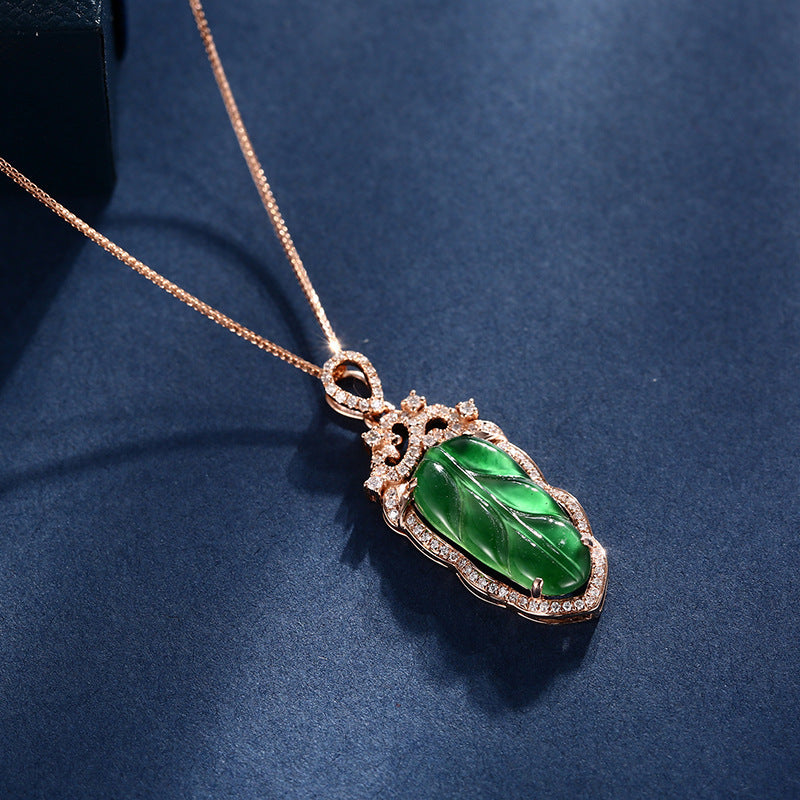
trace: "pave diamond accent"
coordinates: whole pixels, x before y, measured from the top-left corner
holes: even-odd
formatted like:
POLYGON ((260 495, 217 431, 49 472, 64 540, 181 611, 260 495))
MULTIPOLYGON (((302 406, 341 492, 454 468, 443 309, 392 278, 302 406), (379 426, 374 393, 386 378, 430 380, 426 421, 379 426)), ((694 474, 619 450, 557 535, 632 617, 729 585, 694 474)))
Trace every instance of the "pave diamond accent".
POLYGON ((375 427, 362 434, 362 438, 369 447, 372 448, 384 441, 385 434, 380 428, 375 427))
POLYGON ((384 478, 380 476, 376 475, 371 475, 365 483, 365 488, 369 491, 379 494, 383 487, 384 482, 384 478))
POLYGON ((478 410, 473 399, 469 399, 469 400, 458 403, 455 408, 459 416, 467 420, 475 420, 478 416, 478 410))
POLYGON ((366 356, 355 351, 338 351, 323 366, 320 377, 326 394, 336 410, 349 416, 361 417, 369 413, 379 413, 387 408, 381 384, 376 371, 366 356), (354 377, 362 382, 369 390, 369 397, 364 398, 345 390, 336 383, 344 377, 354 377))
POLYGON ((413 389, 408 396, 401 402, 401 408, 408 413, 415 414, 425 408, 426 402, 425 397, 417 395, 413 389))

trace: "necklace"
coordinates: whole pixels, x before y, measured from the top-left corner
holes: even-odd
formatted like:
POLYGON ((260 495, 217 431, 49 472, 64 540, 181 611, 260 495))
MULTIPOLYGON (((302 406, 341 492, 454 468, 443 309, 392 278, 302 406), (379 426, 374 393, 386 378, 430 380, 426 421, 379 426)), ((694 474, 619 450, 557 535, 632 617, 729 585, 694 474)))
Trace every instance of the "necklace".
POLYGON ((380 504, 387 526, 406 537, 426 556, 454 570, 468 589, 480 598, 542 623, 582 622, 600 615, 607 586, 607 558, 577 500, 564 490, 549 485, 532 459, 508 440, 497 424, 481 419, 472 399, 454 405, 430 404, 413 389, 397 408, 385 400, 378 374, 364 354, 342 349, 292 240, 246 130, 228 82, 200 0, 188 0, 232 126, 262 202, 288 260, 333 355, 320 367, 250 330, 165 278, 88 225, 0 156, 0 170, 73 227, 164 291, 247 341, 321 381, 326 401, 337 413, 364 421, 367 429, 362 437, 371 454, 371 469, 364 486, 371 498, 380 504))

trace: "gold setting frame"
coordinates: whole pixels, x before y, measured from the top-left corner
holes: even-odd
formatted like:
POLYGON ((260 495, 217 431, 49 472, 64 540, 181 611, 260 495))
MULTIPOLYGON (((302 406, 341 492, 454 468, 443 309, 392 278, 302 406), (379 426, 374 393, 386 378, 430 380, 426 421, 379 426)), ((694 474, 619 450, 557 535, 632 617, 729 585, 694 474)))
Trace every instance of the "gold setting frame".
POLYGON ((370 496, 381 504, 385 521, 392 530, 405 536, 423 553, 437 563, 453 569, 467 588, 483 601, 511 609, 528 619, 547 624, 562 624, 589 620, 600 616, 607 588, 608 567, 606 551, 595 538, 583 508, 571 494, 547 483, 535 462, 522 450, 510 442, 498 425, 478 418, 478 411, 471 399, 452 407, 436 404, 428 405, 425 398, 412 391, 398 409, 385 402, 377 374, 368 360, 360 353, 345 351, 336 354, 323 368, 322 380, 329 403, 339 412, 363 419, 369 428, 363 437, 371 452, 371 472, 364 485, 370 496), (589 579, 580 594, 555 598, 538 595, 535 586, 530 594, 485 571, 467 555, 426 524, 413 504, 414 470, 428 448, 459 435, 470 435, 486 439, 506 452, 536 484, 551 496, 567 514, 590 552, 591 568, 589 579), (370 389, 370 397, 364 398, 347 391, 337 383, 343 378, 356 378, 370 389), (399 426, 407 432, 407 437, 400 436, 394 429, 399 426), (398 448, 405 437, 405 450, 402 454, 398 448))

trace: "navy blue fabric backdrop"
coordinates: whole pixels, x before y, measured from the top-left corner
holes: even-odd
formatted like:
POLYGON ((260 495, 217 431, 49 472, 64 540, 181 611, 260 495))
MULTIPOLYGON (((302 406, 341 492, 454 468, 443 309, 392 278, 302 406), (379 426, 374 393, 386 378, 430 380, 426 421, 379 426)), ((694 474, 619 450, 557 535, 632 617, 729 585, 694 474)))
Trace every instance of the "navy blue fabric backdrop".
MULTIPOLYGON (((369 466, 356 427, 339 424, 312 379, 249 346, 152 287, 19 192, 3 200, 0 418, 0 793, 3 797, 494 798, 800 797, 798 610, 798 445, 800 41, 797 3, 732 0, 567 0, 285 3, 209 0, 208 14, 240 105, 299 248, 343 342, 370 355, 395 403, 411 388, 448 405, 468 397, 538 461, 548 479, 580 498, 610 556, 610 590, 598 625, 549 630, 482 603, 383 524, 360 488, 369 466)), ((235 318, 320 363, 325 350, 250 183, 184 2, 130 2, 128 52, 120 70, 118 183, 108 203, 78 203, 78 211, 134 254, 235 318)))

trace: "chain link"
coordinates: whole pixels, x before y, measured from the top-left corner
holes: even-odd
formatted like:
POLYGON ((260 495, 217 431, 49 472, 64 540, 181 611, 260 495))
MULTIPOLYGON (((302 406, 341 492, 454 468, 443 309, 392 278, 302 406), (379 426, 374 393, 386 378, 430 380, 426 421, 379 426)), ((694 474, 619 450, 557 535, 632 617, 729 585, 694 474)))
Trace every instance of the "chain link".
POLYGON ((337 353, 341 347, 295 246, 278 206, 263 169, 257 157, 237 106, 218 53, 200 0, 189 0, 190 5, 216 81, 232 126, 254 183, 277 236, 305 296, 332 350, 337 353))
POLYGON ((54 199, 31 180, 22 174, 4 159, 0 156, 0 170, 43 204, 87 237, 132 269, 174 297, 200 313, 263 350, 317 378, 321 377, 321 368, 266 339, 228 317, 183 289, 140 261, 96 230, 54 199))
MULTIPOLYGON (((223 68, 200 0, 188 0, 228 115, 254 183, 277 236, 305 296, 332 350, 339 353, 341 347, 294 244, 248 135, 223 68)), ((259 348, 314 377, 321 378, 321 368, 247 328, 183 289, 134 257, 66 208, 0 156, 0 170, 40 202, 91 240, 161 289, 218 324, 259 348)))

